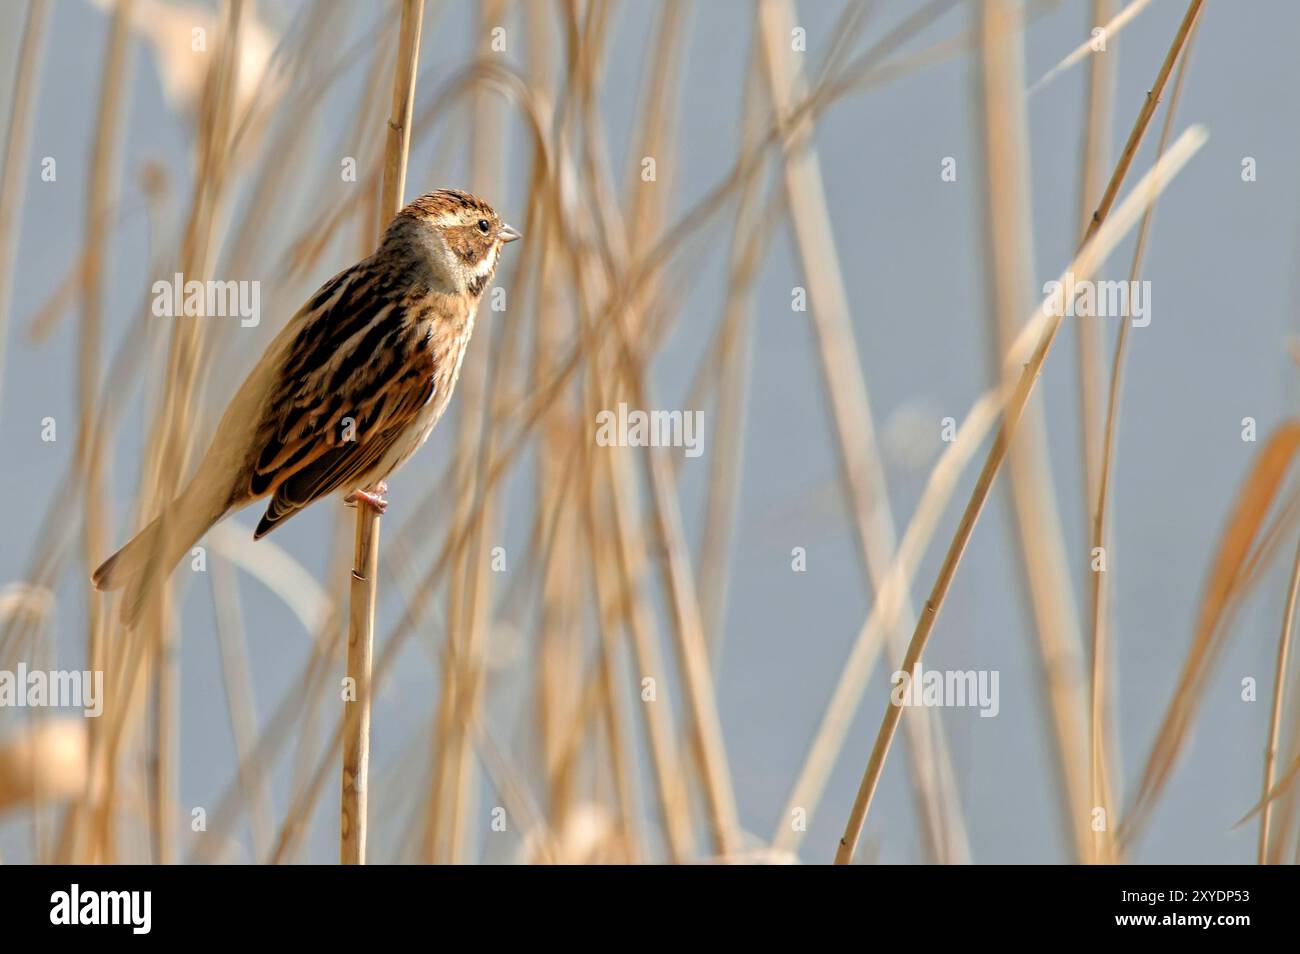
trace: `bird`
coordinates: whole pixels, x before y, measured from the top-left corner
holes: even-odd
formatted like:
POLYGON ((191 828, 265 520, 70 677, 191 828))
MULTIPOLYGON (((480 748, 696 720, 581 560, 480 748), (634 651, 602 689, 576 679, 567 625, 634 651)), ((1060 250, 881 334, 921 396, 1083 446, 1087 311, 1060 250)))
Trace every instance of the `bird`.
POLYGON ((152 577, 165 576, 216 522, 252 502, 270 497, 253 537, 257 541, 316 500, 342 491, 346 503, 387 510, 387 479, 427 438, 451 400, 484 290, 493 278, 503 246, 522 237, 484 201, 465 191, 444 189, 420 195, 400 210, 386 228, 376 252, 326 281, 286 323, 229 401, 210 444, 184 489, 156 518, 95 570, 90 580, 98 591, 125 589, 119 616, 128 627, 138 622, 152 577))

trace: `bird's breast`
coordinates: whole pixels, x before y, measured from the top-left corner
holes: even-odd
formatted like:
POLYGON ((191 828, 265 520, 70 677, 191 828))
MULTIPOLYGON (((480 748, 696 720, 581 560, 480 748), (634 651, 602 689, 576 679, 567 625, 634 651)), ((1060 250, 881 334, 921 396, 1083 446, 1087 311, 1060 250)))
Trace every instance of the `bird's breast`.
POLYGON ((429 349, 432 357, 434 384, 433 391, 425 409, 427 428, 431 429, 443 412, 452 397, 475 324, 476 307, 449 307, 444 301, 441 307, 436 307, 426 321, 424 332, 425 347, 429 349))

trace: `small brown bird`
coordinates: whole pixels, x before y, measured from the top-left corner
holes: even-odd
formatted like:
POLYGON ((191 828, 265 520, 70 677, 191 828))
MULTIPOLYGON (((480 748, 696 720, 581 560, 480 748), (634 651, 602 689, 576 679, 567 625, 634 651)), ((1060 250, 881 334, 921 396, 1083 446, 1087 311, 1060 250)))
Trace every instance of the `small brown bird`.
POLYGON ((479 299, 494 274, 502 246, 521 237, 484 202, 467 192, 443 189, 418 197, 394 216, 376 253, 332 278, 289 320, 232 398, 191 481, 163 513, 95 571, 91 580, 100 591, 126 587, 121 618, 129 625, 138 619, 151 576, 168 573, 208 529, 227 514, 265 496, 271 498, 253 537, 260 538, 315 500, 342 490, 346 500, 385 510, 386 478, 423 443, 449 403, 474 325, 479 299))

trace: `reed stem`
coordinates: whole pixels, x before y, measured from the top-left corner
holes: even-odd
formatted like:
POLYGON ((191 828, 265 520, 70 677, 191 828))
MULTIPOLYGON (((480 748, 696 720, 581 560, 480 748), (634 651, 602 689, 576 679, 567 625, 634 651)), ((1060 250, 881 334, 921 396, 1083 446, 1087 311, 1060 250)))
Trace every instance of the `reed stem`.
MULTIPOLYGON (((375 608, 377 597, 380 513, 362 499, 357 502, 356 531, 353 566, 350 580, 347 673, 353 681, 352 712, 348 712, 344 734, 340 808, 340 860, 342 864, 365 864, 366 850, 372 668, 375 608)), ((424 0, 403 0, 382 186, 380 238, 388 221, 400 210, 403 199, 424 0)))

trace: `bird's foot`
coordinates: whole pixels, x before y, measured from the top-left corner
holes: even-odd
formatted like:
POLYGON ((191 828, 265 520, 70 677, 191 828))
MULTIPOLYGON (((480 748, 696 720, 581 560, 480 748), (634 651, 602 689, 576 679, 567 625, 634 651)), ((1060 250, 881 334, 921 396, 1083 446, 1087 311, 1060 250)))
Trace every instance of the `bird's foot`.
POLYGON ((385 514, 388 504, 385 495, 388 489, 386 481, 380 481, 372 491, 362 490, 355 490, 344 498, 345 505, 355 507, 359 501, 363 502, 380 514, 385 514))

